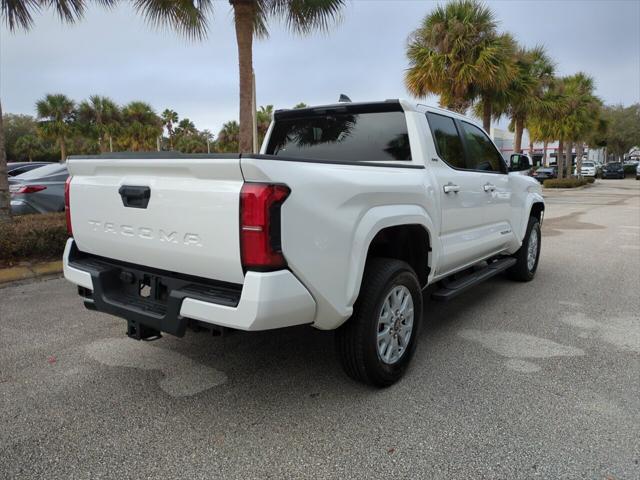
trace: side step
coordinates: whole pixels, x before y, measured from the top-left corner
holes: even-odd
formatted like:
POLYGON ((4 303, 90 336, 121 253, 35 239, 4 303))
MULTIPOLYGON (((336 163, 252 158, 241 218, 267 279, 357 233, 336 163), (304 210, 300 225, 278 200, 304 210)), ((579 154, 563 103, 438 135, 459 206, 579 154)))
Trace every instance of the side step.
POLYGON ((444 287, 434 292, 431 296, 432 299, 439 301, 448 301, 462 293, 468 289, 502 272, 516 263, 516 259, 512 257, 507 257, 494 261, 483 268, 451 282, 446 284, 444 287))

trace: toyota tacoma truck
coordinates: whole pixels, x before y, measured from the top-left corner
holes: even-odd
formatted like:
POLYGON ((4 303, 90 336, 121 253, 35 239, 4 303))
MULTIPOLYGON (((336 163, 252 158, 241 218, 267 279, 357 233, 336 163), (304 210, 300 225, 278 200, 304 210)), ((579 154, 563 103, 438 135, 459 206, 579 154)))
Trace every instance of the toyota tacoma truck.
MULTIPOLYGON (((70 236, 64 254, 64 276, 76 285, 86 307, 125 318, 129 337, 140 340, 158 339, 163 332, 182 337, 187 328, 217 330, 223 328, 254 331, 304 325, 324 330, 335 330, 337 352, 349 377, 379 387, 391 385, 403 375, 415 351, 423 318, 423 297, 446 301, 502 271, 517 281, 530 281, 536 273, 541 245, 541 224, 545 207, 538 181, 510 170, 488 134, 470 119, 452 112, 399 100, 363 103, 343 103, 299 109, 276 111, 259 154, 119 153, 70 157, 65 203, 70 236)), ((515 158, 511 170, 526 170, 531 168, 515 158)))

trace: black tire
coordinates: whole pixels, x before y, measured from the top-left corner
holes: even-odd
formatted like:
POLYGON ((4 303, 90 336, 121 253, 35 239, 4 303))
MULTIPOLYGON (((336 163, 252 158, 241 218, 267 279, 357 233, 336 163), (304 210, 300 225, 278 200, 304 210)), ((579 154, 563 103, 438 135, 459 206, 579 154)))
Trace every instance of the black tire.
POLYGON ((517 260, 516 264, 508 269, 507 272, 508 276, 513 280, 525 282, 531 281, 535 275, 539 261, 541 245, 541 233, 540 224, 537 218, 533 217, 530 217, 528 223, 526 233, 521 247, 513 256, 517 260), (536 256, 532 269, 528 267, 528 251, 532 236, 532 231, 536 232, 538 240, 536 256))
POLYGON ((336 345, 338 354, 343 367, 348 376, 363 383, 378 387, 387 387, 398 381, 404 374, 415 351, 422 318, 422 293, 416 274, 408 264, 400 260, 383 258, 372 258, 366 265, 359 296, 354 306, 354 312, 351 318, 336 331, 336 345), (403 286, 407 288, 413 302, 413 327, 407 345, 397 361, 391 364, 384 362, 378 352, 378 321, 384 301, 395 286, 403 286))

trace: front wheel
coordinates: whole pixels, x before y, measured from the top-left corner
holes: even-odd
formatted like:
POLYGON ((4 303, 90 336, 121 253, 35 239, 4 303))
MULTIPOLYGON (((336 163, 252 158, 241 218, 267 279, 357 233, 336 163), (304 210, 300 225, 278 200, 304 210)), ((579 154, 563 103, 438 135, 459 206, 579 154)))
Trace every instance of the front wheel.
POLYGON ((360 294, 354 306, 354 312, 351 318, 336 331, 336 344, 339 357, 346 373, 355 380, 378 387, 387 387, 399 380, 404 374, 416 348, 418 333, 422 318, 422 293, 416 274, 408 264, 397 259, 375 258, 368 261, 364 274, 360 294))
POLYGON ((518 251, 513 255, 516 260, 516 264, 507 270, 509 277, 515 280, 524 282, 532 280, 534 278, 538 265, 541 246, 541 230, 539 220, 534 217, 530 217, 527 227, 526 233, 522 244, 518 251))

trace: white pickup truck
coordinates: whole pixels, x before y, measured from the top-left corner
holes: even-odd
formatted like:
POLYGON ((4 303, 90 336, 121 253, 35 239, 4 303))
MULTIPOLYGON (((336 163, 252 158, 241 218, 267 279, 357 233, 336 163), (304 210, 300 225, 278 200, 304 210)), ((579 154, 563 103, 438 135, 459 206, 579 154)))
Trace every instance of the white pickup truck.
MULTIPOLYGON (((128 335, 136 339, 156 339, 164 332, 183 337, 187 327, 254 331, 301 325, 336 331, 336 348, 346 371, 352 378, 377 386, 389 386, 403 375, 416 347, 423 316, 423 295, 428 285, 431 299, 447 300, 502 271, 520 282, 533 279, 538 263, 544 205, 540 185, 530 177, 508 172, 504 160, 486 133, 470 119, 451 112, 398 100, 366 103, 345 103, 276 112, 260 154, 189 155, 170 152, 110 154, 70 157, 66 201, 70 236, 64 254, 64 277, 77 285, 87 307, 126 318, 128 335)), ((510 170, 530 169, 515 156, 510 170)))

